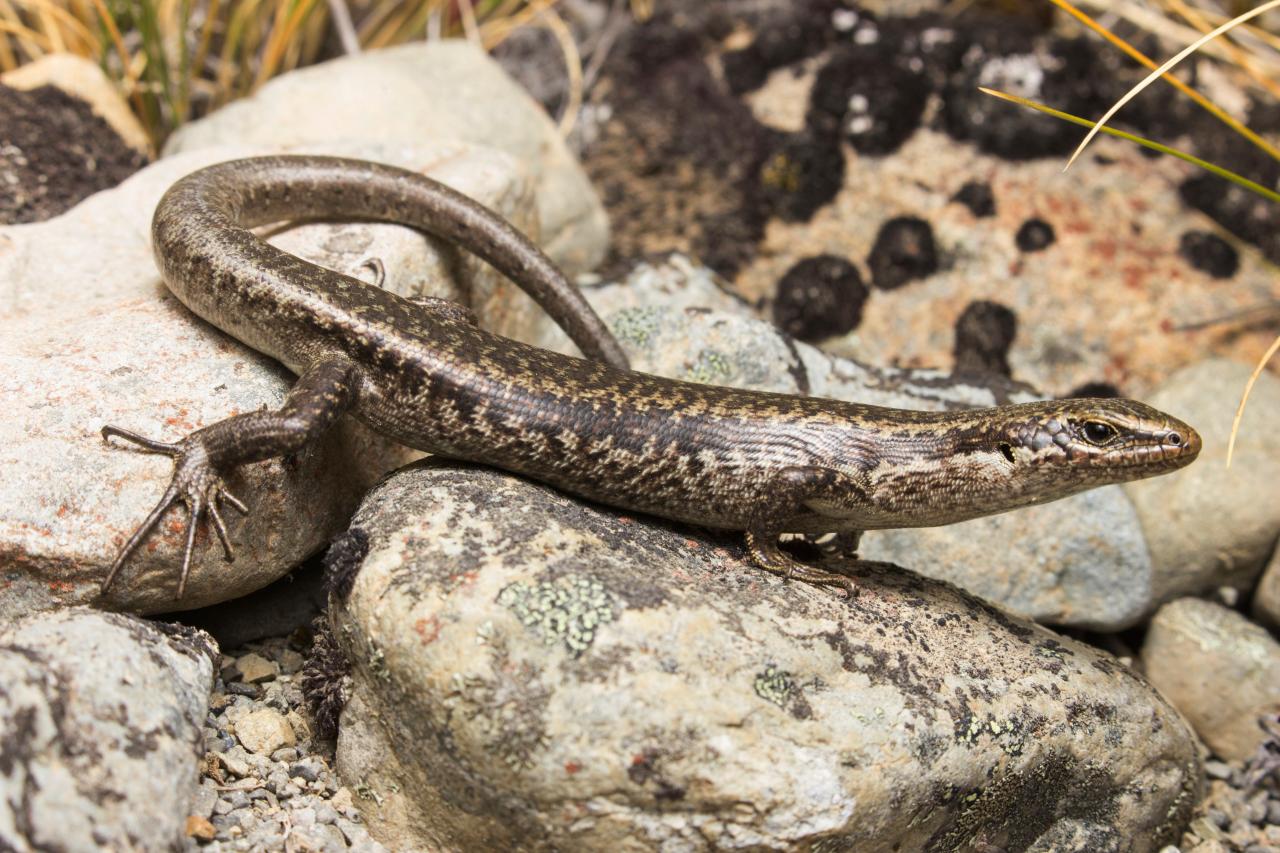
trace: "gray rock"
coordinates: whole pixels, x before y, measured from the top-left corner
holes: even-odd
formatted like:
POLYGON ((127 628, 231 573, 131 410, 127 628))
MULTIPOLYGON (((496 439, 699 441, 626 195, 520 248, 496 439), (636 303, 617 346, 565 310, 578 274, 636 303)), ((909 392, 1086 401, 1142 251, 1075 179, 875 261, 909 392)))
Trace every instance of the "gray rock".
POLYGON ((368 555, 336 568, 353 588, 331 612, 337 635, 353 663, 354 697, 342 714, 336 765, 380 841, 391 847, 498 849, 516 844, 574 849, 778 849, 822 843, 855 850, 960 849, 980 838, 1004 849, 1150 851, 1177 838, 1194 802, 1199 778, 1195 739, 1169 704, 1111 657, 998 610, 951 587, 878 563, 857 567, 863 592, 856 600, 775 577, 750 565, 736 539, 648 523, 584 505, 550 489, 490 470, 424 462, 395 473, 369 495, 352 523, 369 537, 368 555))
POLYGON ((1229 760, 1242 760, 1252 756, 1266 736, 1258 721, 1263 715, 1280 713, 1280 645, 1263 629, 1236 612, 1211 602, 1184 597, 1161 607, 1152 621, 1141 652, 1142 666, 1148 678, 1185 716, 1216 755, 1229 760))
POLYGON ((0 826, 0 848, 16 850, 159 850, 179 844, 190 808, 207 809, 207 797, 195 803, 201 727, 213 679, 213 660, 218 652, 206 634, 188 629, 168 629, 130 617, 75 608, 26 620, 0 633, 0 826))
POLYGON ((1280 630, 1280 546, 1273 555, 1254 592, 1253 605, 1253 616, 1276 630, 1280 630))
MULTIPOLYGON (((681 379, 855 401, 875 405, 927 410, 986 406, 1039 399, 1029 388, 995 379, 955 378, 936 370, 879 368, 831 355, 787 337, 770 325, 755 319, 750 308, 724 291, 713 274, 676 254, 659 263, 638 265, 622 282, 585 288, 584 293, 627 347, 637 369, 681 379)), ((1112 486, 1017 512, 938 528, 870 532, 863 537, 859 554, 867 559, 893 562, 963 587, 1042 622, 1101 630, 1117 630, 1134 624, 1152 608, 1152 562, 1134 508, 1119 487, 1112 486)), ((570 342, 543 318, 532 313, 522 332, 531 340, 566 353, 570 342)))
MULTIPOLYGON (((92 601, 117 549, 160 497, 172 473, 169 459, 104 444, 97 430, 109 423, 170 441, 236 412, 278 405, 293 379, 286 371, 197 319, 166 292, 156 273, 148 239, 150 215, 161 194, 176 178, 208 163, 264 151, 241 147, 200 151, 160 161, 111 191, 96 195, 60 218, 36 225, 0 228, 0 278, 8 289, 0 309, 0 407, 21 416, 0 419, 0 548, 6 559, 7 584, 0 596, 0 620, 58 605, 92 601)), ((199 538, 187 597, 173 601, 182 537, 180 508, 132 560, 110 594, 111 606, 145 613, 197 607, 243 595, 280 577, 340 530, 361 496, 379 475, 415 456, 346 418, 335 430, 288 465, 280 460, 242 467, 230 479, 231 488, 255 510, 250 517, 228 516, 238 559, 229 565, 204 531, 199 538)), ((501 296, 513 288, 482 263, 397 225, 310 225, 280 233, 272 241, 321 264, 355 274, 370 255, 386 262, 389 286, 406 295, 475 296, 482 322, 496 326, 519 300, 501 296)), ((505 154, 453 145, 349 148, 337 152, 422 168, 526 227, 531 219, 531 189, 505 154)))
POLYGON ((337 139, 413 144, 449 140, 460 140, 505 151, 530 171, 536 181, 537 232, 551 257, 570 271, 590 270, 602 259, 607 240, 608 221, 581 167, 574 160, 545 112, 487 54, 464 41, 418 42, 321 63, 272 79, 253 95, 223 107, 206 118, 184 125, 168 139, 165 154, 230 143, 277 145, 328 144, 337 139))
POLYGON ((1214 358, 1180 370, 1149 398, 1150 404, 1186 420, 1202 434, 1204 448, 1195 464, 1165 477, 1128 484, 1124 487, 1136 506, 1153 558, 1153 595, 1157 603, 1227 585, 1249 590, 1270 556, 1280 533, 1280 506, 1275 485, 1280 481, 1280 434, 1274 426, 1280 422, 1280 380, 1264 371, 1254 388, 1239 431, 1231 469, 1224 465, 1232 420, 1252 367, 1214 358))

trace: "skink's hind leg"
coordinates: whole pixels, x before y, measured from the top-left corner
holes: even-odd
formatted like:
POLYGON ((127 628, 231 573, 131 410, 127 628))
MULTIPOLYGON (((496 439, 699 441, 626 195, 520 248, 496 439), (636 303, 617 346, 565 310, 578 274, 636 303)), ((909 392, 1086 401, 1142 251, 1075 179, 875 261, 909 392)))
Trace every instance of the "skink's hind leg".
POLYGON ((755 520, 746 528, 746 544, 753 559, 761 568, 784 577, 816 585, 840 587, 851 598, 858 594, 858 588, 850 577, 818 568, 800 561, 782 551, 778 544, 784 521, 801 514, 815 501, 836 501, 845 503, 856 499, 862 492, 860 484, 843 472, 828 468, 804 466, 793 466, 779 471, 770 484, 769 499, 758 506, 755 520))
POLYGON ((778 543, 779 531, 767 529, 748 529, 745 534, 747 548, 756 564, 767 571, 791 579, 815 585, 837 587, 844 590, 849 599, 858 595, 858 588, 853 579, 845 575, 827 571, 804 563, 783 552, 778 543))
MULTIPOLYGON (((473 310, 467 306, 457 302, 439 297, 421 295, 410 297, 404 297, 409 301, 422 307, 436 314, 470 325, 477 325, 477 318, 473 310)), ((385 266, 381 259, 376 257, 372 257, 365 260, 360 266, 369 269, 374 273, 374 285, 380 288, 384 288, 386 277, 385 266)))
POLYGON ((182 598, 190 571, 196 530, 206 512, 228 560, 233 560, 233 550, 221 510, 224 503, 247 515, 247 506, 227 490, 220 472, 231 466, 295 453, 324 432, 355 401, 356 373, 347 361, 334 360, 315 363, 298 380, 277 412, 264 411, 234 416, 194 432, 176 443, 159 442, 114 426, 102 427, 104 441, 116 436, 150 451, 175 458, 174 474, 164 495, 119 551, 100 590, 106 593, 127 561, 175 504, 182 501, 188 513, 182 562, 177 597, 182 598))

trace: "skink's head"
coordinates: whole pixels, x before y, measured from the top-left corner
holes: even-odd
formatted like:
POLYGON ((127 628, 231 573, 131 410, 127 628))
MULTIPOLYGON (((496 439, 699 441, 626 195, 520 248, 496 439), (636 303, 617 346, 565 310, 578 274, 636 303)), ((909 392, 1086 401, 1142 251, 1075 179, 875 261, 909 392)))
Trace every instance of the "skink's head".
POLYGON ((996 449, 1014 466, 1040 469, 1056 478, 1077 479, 1082 487, 1138 479, 1182 468, 1194 460, 1202 447, 1200 435, 1185 423, 1140 402, 1124 399, 1082 398, 1028 404, 1009 408, 1002 441, 998 439, 996 449))

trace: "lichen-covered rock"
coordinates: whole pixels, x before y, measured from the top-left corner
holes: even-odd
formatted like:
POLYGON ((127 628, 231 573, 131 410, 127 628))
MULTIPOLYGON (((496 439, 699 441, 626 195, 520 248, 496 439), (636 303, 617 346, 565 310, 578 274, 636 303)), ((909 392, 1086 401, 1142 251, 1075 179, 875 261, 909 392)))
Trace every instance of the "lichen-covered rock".
POLYGON ((1233 610, 1202 599, 1182 598, 1162 606, 1152 621, 1141 652, 1142 665, 1149 679, 1189 720, 1206 744, 1218 755, 1229 760, 1242 760, 1252 756, 1267 734, 1258 722, 1263 716, 1280 714, 1280 646, 1267 631, 1233 610))
MULTIPOLYGON (((162 286, 152 258, 148 225, 157 200, 175 179, 206 164, 267 151, 240 147, 206 149, 157 162, 112 191, 98 194, 59 218, 34 225, 0 228, 0 280, 6 281, 7 297, 0 309, 0 408, 14 415, 0 420, 0 562, 8 568, 0 594, 0 620, 59 604, 91 602, 117 550, 162 494, 173 470, 169 459, 103 443, 98 429, 110 423, 170 441, 238 412, 277 406, 294 380, 288 372, 193 316, 162 286)), ((244 466, 232 475, 229 486, 255 510, 249 517, 228 516, 238 560, 228 564, 205 530, 199 535, 187 597, 174 602, 184 514, 179 507, 132 559, 111 591, 111 606, 145 613, 195 607, 240 596, 283 575, 340 530, 361 496, 381 473, 407 461, 406 450, 346 418, 337 428, 295 459, 244 466)), ((330 268, 367 278, 362 262, 376 256, 387 266, 387 286, 405 295, 472 296, 484 324, 498 325, 523 303, 510 297, 512 286, 480 261, 401 226, 364 224, 309 224, 271 237, 282 247, 330 268)), ((429 147, 351 147, 331 150, 422 170, 493 207, 521 227, 532 221, 532 189, 507 155, 454 143, 429 147)))
MULTIPOLYGON (((641 263, 621 282, 586 287, 584 293, 626 346, 637 369, 681 379, 922 410, 988 406, 1039 399, 1030 388, 998 377, 952 376, 938 370, 882 368, 831 355, 785 336, 768 324, 755 319, 748 305, 726 293, 712 272, 674 254, 659 263, 641 263)), ((868 559, 893 562, 953 583, 1043 622, 1112 631, 1132 625, 1152 609, 1151 558, 1133 507, 1119 487, 1111 486, 1044 505, 939 528, 873 531, 863 537, 859 554, 868 559)), ((541 316, 529 315, 529 327, 520 330, 533 341, 568 353, 570 342, 541 316)))
POLYGON ((197 763, 203 752, 201 728, 207 708, 217 650, 208 636, 192 629, 171 629, 125 616, 76 608, 27 620, 0 633, 0 848, 8 850, 148 850, 177 849, 197 786, 197 763))
POLYGON ((604 255, 609 225, 592 187, 547 114, 484 51, 462 40, 434 40, 367 52, 307 67, 272 79, 253 94, 176 130, 165 146, 166 155, 222 144, 329 145, 335 140, 411 145, 458 140, 504 151, 529 171, 536 185, 534 228, 548 254, 572 272, 592 269, 604 255))
POLYGON ((1199 775, 1194 738, 1173 709, 1140 679, 1103 653, 1022 621, 953 588, 880 563, 858 567, 862 594, 855 600, 763 573, 746 559, 737 536, 703 534, 593 508, 541 486, 488 469, 424 462, 395 473, 369 495, 355 518, 335 571, 334 628, 353 665, 354 698, 343 715, 337 763, 348 784, 370 791, 361 806, 379 839, 391 847, 595 850, 809 849, 827 845, 861 851, 972 849, 980 843, 1003 849, 1153 851, 1176 838, 1196 796, 1199 775))
POLYGON ((1233 417, 1251 371, 1249 365, 1214 358, 1180 370, 1147 399, 1152 405, 1181 417, 1200 432, 1204 446, 1195 464, 1167 476, 1123 486, 1137 509, 1153 558, 1153 596, 1156 603, 1229 585, 1247 591, 1261 572, 1280 537, 1280 501, 1277 497, 1280 465, 1280 380, 1264 372, 1254 387, 1238 433, 1231 468, 1226 468, 1226 453, 1233 417))

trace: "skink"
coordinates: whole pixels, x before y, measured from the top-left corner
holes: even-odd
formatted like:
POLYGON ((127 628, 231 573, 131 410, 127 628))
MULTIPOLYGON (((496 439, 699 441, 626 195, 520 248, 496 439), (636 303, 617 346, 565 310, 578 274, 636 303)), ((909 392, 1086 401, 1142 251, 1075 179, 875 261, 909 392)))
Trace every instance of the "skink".
POLYGON ((851 578, 798 561, 779 548, 779 534, 941 525, 1064 497, 1097 486, 1180 469, 1197 457, 1202 441, 1191 427, 1140 402, 1120 399, 1075 399, 946 412, 920 412, 690 383, 630 371, 615 339, 572 285, 530 240, 488 209, 417 173, 367 162, 315 156, 280 156, 233 161, 203 169, 176 182, 156 208, 152 233, 158 265, 168 287, 193 312, 252 347, 279 360, 299 377, 279 411, 238 414, 167 444, 109 425, 101 432, 175 458, 173 479, 159 502, 122 547, 101 588, 106 592, 130 556, 170 508, 181 501, 188 511, 178 597, 187 584, 196 528, 207 514, 229 560, 233 555, 223 509, 247 510, 221 479, 232 466, 297 452, 347 412, 394 440, 418 449, 515 471, 593 501, 696 525, 745 531, 750 554, 762 568, 811 583, 854 589, 851 578), (563 356, 478 329, 465 307, 440 300, 403 298, 349 276, 320 268, 266 244, 248 229, 268 223, 318 217, 388 221, 418 228, 477 254, 533 296, 589 358, 563 356))

